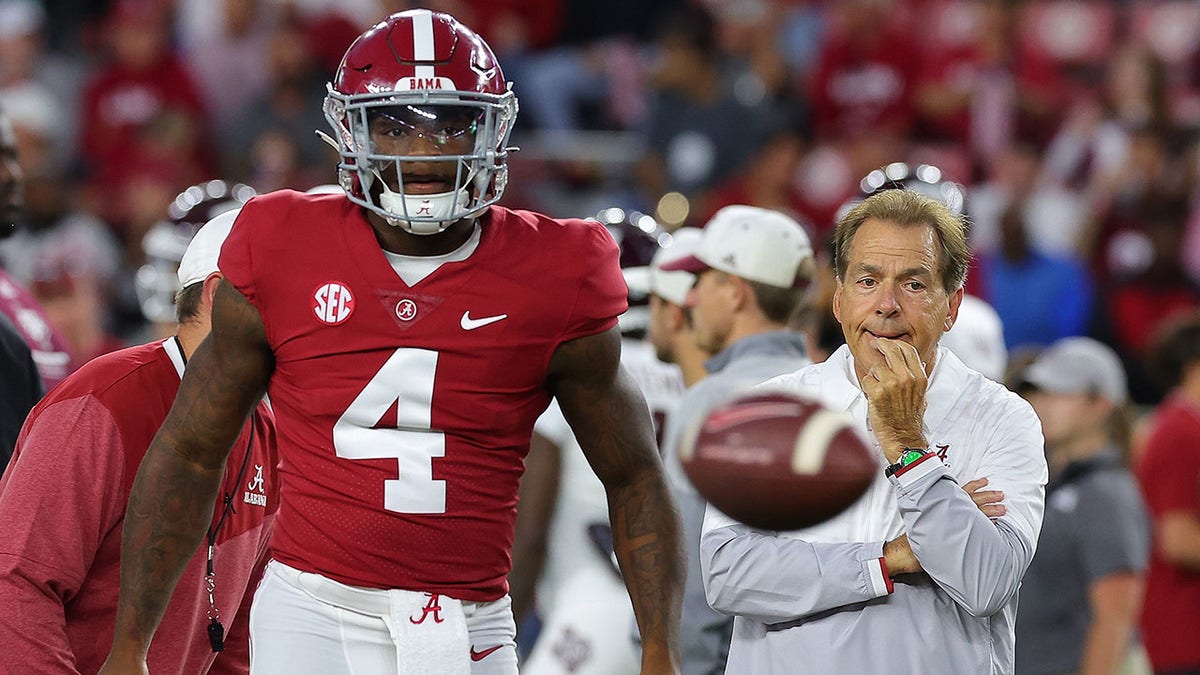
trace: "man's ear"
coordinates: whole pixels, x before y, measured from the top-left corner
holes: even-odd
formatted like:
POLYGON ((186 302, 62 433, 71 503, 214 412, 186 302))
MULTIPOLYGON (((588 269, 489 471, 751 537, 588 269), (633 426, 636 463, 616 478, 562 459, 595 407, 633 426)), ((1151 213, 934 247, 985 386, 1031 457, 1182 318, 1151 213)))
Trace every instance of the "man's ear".
POLYGON ((840 315, 840 300, 843 289, 843 284, 840 278, 835 278, 835 287, 832 296, 832 312, 839 323, 841 322, 840 315))
POLYGON ((219 271, 211 273, 207 276, 203 283, 202 302, 211 307, 213 303, 213 299, 217 288, 223 279, 223 275, 219 271))
POLYGON ((964 290, 959 287, 949 298, 949 307, 947 316, 944 322, 944 332, 949 331, 955 325, 964 294, 964 290))

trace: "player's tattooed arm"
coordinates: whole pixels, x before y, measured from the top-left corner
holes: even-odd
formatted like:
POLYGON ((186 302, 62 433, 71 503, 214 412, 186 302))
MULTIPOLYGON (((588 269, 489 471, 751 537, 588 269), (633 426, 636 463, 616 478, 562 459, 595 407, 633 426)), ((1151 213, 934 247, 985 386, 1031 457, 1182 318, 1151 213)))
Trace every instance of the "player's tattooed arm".
POLYGON ((550 385, 592 468, 606 487, 615 547, 626 587, 631 597, 643 643, 643 673, 674 672, 678 669, 678 631, 684 568, 684 555, 678 514, 663 473, 648 408, 639 390, 619 365, 620 335, 615 327, 607 332, 570 341, 559 346, 550 363, 550 385))
POLYGON ((273 363, 260 316, 255 308, 225 280, 215 291, 212 315, 213 330, 191 357, 172 408, 146 454, 135 479, 128 504, 123 531, 120 596, 110 665, 142 662, 174 588, 211 521, 227 455, 251 410, 262 397, 273 363))

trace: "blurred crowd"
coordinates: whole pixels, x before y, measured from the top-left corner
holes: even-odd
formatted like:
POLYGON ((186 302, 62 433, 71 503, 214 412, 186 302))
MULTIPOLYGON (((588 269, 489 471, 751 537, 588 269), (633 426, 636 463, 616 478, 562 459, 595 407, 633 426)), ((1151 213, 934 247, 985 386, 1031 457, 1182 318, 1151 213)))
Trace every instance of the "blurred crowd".
POLYGON ((20 160, 27 177, 27 227, 0 246, 3 267, 31 288, 70 343, 77 363, 146 336, 131 281, 143 258, 141 240, 183 188, 212 177, 243 182, 262 192, 283 188, 306 189, 333 181, 336 157, 314 132, 328 128, 321 112, 325 86, 345 48, 362 29, 388 13, 419 5, 448 11, 479 31, 495 49, 521 103, 507 206, 535 208, 554 216, 587 216, 612 205, 654 214, 666 226, 701 225, 721 206, 742 202, 786 211, 804 223, 818 242, 828 236, 839 206, 860 191, 859 178, 894 161, 932 164, 965 187, 976 257, 967 288, 999 311, 1009 349, 1044 345, 1071 335, 1090 335, 1115 348, 1127 366, 1134 401, 1153 404, 1164 394, 1142 365, 1148 343, 1163 320, 1200 303, 1200 221, 1194 188, 1200 163, 1200 4, 1183 0, 1076 2, 1061 0, 654 0, 432 0, 0 0, 0 102, 15 121, 20 160))

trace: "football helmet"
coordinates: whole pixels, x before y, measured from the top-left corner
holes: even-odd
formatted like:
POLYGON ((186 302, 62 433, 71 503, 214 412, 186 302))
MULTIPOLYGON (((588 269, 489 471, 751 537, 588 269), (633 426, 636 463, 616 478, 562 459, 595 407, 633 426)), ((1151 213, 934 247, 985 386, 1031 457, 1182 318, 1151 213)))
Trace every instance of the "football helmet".
POLYGON ((460 219, 474 217, 499 200, 507 184, 508 141, 518 110, 517 100, 491 49, 479 35, 448 14, 422 9, 394 13, 359 36, 347 50, 328 89, 323 111, 335 134, 328 140, 340 152, 339 183, 352 201, 382 216, 389 224, 420 235, 437 234, 460 219), (395 139, 421 140, 438 147, 461 146, 466 153, 393 154, 372 139, 372 123, 386 125, 386 136, 395 139), (430 182, 431 176, 451 189, 431 194, 409 194, 405 183, 430 182), (394 189, 385 177, 395 179, 394 189))
POLYGON ((142 241, 146 262, 135 274, 135 287, 141 309, 146 318, 154 322, 175 323, 175 296, 181 288, 178 275, 178 267, 188 246, 196 232, 207 222, 218 215, 239 208, 257 193, 247 185, 219 180, 212 180, 188 188, 181 192, 168 207, 166 219, 158 222, 148 230, 142 241))
POLYGON ((651 216, 635 211, 629 211, 616 207, 600 210, 595 219, 604 224, 620 248, 619 261, 627 284, 629 309, 619 317, 619 327, 622 333, 631 337, 643 337, 649 321, 649 278, 651 261, 659 250, 671 244, 673 236, 651 216))
POLYGON ((960 184, 944 179, 942 172, 938 167, 928 164, 911 165, 903 162, 893 162, 882 168, 871 171, 859 182, 860 195, 847 201, 839 208, 835 219, 835 223, 840 221, 853 207, 869 196, 889 189, 908 189, 939 201, 947 207, 954 216, 962 216, 965 212, 965 190, 960 184))

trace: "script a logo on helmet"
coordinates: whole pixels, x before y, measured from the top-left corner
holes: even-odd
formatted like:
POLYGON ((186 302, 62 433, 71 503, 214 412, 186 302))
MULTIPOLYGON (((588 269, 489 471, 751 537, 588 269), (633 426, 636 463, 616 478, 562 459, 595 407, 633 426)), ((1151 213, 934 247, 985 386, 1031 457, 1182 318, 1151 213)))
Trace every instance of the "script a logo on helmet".
POLYGON ((347 320, 354 310, 355 302, 353 294, 345 284, 334 281, 320 285, 316 290, 313 297, 312 309, 318 320, 328 325, 338 325, 347 320))

